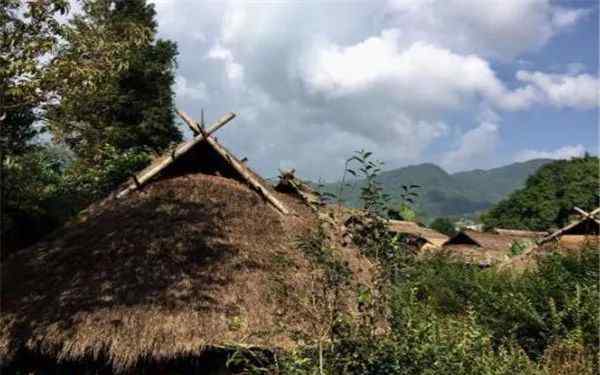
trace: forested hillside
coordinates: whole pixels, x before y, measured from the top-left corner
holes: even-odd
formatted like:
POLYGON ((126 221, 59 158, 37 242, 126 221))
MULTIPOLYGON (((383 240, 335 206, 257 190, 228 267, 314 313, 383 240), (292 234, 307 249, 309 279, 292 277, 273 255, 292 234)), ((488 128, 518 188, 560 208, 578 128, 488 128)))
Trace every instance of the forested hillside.
MULTIPOLYGON (((385 192, 391 196, 392 201, 401 202, 402 185, 418 185, 422 187, 416 190, 419 195, 416 201, 415 208, 421 215, 428 219, 441 216, 456 216, 471 215, 489 208, 513 191, 523 186, 526 179, 544 165, 552 161, 548 159, 538 159, 520 163, 515 163, 505 166, 488 170, 476 170, 449 174, 437 165, 428 163, 391 170, 382 173, 378 178, 385 192)), ((342 196, 348 205, 357 206, 359 201, 360 187, 365 183, 361 180, 351 182, 352 187, 344 189, 342 196)), ((339 184, 327 184, 322 188, 326 191, 335 192, 339 191, 339 184)))
POLYGON ((571 215, 575 206, 588 211, 592 211, 600 205, 600 193, 598 185, 600 164, 597 157, 587 155, 582 158, 575 158, 571 160, 560 160, 544 166, 536 173, 527 179, 525 187, 512 193, 507 199, 503 200, 482 217, 487 227, 501 227, 519 229, 544 230, 551 228, 559 228, 569 223, 571 215))

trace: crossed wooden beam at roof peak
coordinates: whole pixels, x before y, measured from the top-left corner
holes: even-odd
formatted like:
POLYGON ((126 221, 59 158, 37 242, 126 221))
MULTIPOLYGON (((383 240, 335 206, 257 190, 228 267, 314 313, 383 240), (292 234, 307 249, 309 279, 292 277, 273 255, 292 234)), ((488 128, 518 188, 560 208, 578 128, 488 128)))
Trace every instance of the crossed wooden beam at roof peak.
POLYGON ((600 207, 590 212, 589 213, 584 210, 583 210, 578 207, 574 207, 574 210, 579 213, 582 217, 584 219, 588 218, 596 220, 598 220, 597 215, 600 214, 600 207))
POLYGON ((176 112, 190 128, 194 134, 194 138, 180 144, 171 152, 158 158, 142 171, 133 176, 133 182, 115 196, 121 198, 130 192, 137 189, 143 184, 149 180, 203 140, 228 163, 241 177, 241 178, 253 188, 281 213, 286 215, 291 212, 269 191, 262 184, 243 163, 239 161, 227 150, 210 136, 237 116, 233 113, 228 113, 207 129, 204 128, 203 123, 199 124, 184 112, 176 109, 176 112))
POLYGON ((578 207, 574 207, 573 210, 580 214, 582 216, 580 220, 575 221, 545 237, 541 239, 538 243, 544 243, 557 237, 568 230, 574 227, 583 221, 589 219, 593 220, 600 224, 600 220, 597 216, 600 212, 600 206, 589 213, 583 210, 578 207))

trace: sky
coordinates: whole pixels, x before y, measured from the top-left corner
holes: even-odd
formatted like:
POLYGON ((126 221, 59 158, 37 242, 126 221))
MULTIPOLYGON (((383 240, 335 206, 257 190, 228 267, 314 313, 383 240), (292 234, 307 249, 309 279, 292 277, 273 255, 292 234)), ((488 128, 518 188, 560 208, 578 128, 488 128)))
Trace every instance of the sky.
POLYGON ((369 150, 390 169, 427 162, 436 163, 451 172, 494 167, 535 158, 568 158, 588 152, 598 154, 598 96, 599 16, 598 1, 498 0, 285 1, 237 2, 182 0, 154 0, 159 24, 159 37, 176 41, 179 51, 175 87, 177 107, 199 120, 202 108, 208 124, 230 111, 239 117, 215 134, 220 142, 266 177, 276 176, 279 169, 295 168, 299 176, 313 180, 335 181, 342 173, 345 160, 357 150, 369 150))

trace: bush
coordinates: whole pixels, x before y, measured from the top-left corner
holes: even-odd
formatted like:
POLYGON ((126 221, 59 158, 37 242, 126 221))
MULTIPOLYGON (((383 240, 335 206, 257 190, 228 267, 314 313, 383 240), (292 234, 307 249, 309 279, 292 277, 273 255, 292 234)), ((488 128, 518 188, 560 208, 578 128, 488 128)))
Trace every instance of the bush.
POLYGON ((450 237, 452 237, 457 234, 457 232, 453 223, 450 219, 446 218, 437 218, 430 224, 430 228, 433 229, 450 237))
POLYGON ((390 332, 374 334, 375 330, 362 329, 340 333, 323 354, 323 360, 319 361, 317 349, 305 348, 280 357, 276 370, 283 374, 548 374, 597 374, 598 342, 597 334, 600 326, 598 318, 598 249, 586 249, 581 254, 553 255, 541 260, 536 270, 517 275, 450 262, 442 255, 414 263, 403 279, 397 281, 390 297, 390 332))
POLYGON ((597 310, 600 295, 597 281, 600 274, 597 267, 599 254, 597 249, 586 249, 580 254, 560 255, 554 254, 542 260, 535 271, 529 271, 519 275, 492 270, 483 270, 467 265, 447 262, 443 257, 435 257, 414 268, 407 282, 398 287, 402 290, 414 290, 419 301, 430 309, 447 316, 463 316, 472 308, 476 313, 477 321, 490 332, 496 345, 513 339, 533 358, 540 358, 548 346, 556 340, 566 338, 574 332, 581 332, 584 345, 594 351, 598 350, 597 332, 600 325, 597 310))

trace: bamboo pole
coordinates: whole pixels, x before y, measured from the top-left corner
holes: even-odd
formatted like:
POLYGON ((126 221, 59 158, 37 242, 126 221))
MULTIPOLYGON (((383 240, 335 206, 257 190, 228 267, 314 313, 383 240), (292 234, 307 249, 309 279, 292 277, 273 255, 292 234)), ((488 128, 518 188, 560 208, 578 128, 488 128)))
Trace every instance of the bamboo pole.
POLYGON ((178 111, 182 119, 192 128, 196 127, 201 134, 199 137, 203 137, 205 141, 231 165, 241 176, 244 180, 266 198, 269 203, 270 203, 282 213, 286 215, 290 213, 285 206, 274 196, 266 189, 262 185, 250 172, 245 165, 239 162, 222 146, 210 137, 210 133, 204 130, 200 127, 188 116, 185 113, 178 111))
MULTIPOLYGON (((180 143, 170 155, 164 156, 156 160, 148 167, 136 174, 137 182, 130 185, 116 195, 117 198, 121 198, 145 183, 182 155, 186 153, 198 143, 204 139, 204 135, 199 135, 194 138, 186 142, 180 143)), ((210 127, 206 134, 211 134, 218 130, 234 118, 236 114, 228 113, 210 127)))

